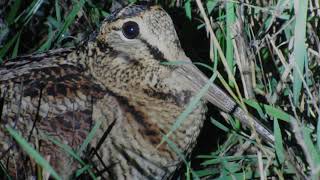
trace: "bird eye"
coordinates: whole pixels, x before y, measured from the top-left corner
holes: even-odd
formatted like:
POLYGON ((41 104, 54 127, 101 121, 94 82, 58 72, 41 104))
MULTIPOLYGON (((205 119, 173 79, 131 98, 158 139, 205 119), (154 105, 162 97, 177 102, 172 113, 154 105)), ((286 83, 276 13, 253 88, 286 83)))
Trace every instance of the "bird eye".
POLYGON ((127 21, 129 22, 125 22, 122 27, 122 32, 125 37, 129 39, 132 39, 138 36, 139 34, 139 27, 137 23, 132 21, 127 21))

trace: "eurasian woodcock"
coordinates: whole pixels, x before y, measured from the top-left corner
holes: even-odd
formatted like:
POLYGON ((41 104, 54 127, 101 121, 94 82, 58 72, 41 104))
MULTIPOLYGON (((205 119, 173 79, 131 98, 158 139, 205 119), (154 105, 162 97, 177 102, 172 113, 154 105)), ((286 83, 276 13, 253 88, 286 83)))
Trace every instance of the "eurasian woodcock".
MULTIPOLYGON (((127 6, 116 11, 104 20, 99 31, 89 40, 80 46, 73 48, 52 50, 42 54, 35 54, 8 60, 1 65, 0 70, 1 109, 0 154, 0 161, 14 179, 23 179, 36 175, 37 169, 34 162, 12 138, 5 128, 9 126, 20 132, 25 139, 46 158, 59 174, 65 178, 72 176, 76 169, 81 167, 79 163, 61 148, 47 138, 51 137, 77 151, 96 123, 102 123, 88 147, 89 153, 83 155, 89 157, 97 173, 107 179, 165 179, 171 176, 182 161, 176 153, 163 138, 170 130, 178 117, 208 80, 191 62, 182 49, 171 19, 161 7, 135 4, 127 6), (175 61, 184 62, 173 65, 169 63, 175 61)), ((253 128, 267 141, 273 141, 273 135, 244 111, 225 93, 213 84, 189 116, 168 137, 168 141, 173 143, 186 154, 190 153, 195 144, 205 118, 206 108, 205 104, 208 100, 222 110, 236 117, 245 125, 253 128)))

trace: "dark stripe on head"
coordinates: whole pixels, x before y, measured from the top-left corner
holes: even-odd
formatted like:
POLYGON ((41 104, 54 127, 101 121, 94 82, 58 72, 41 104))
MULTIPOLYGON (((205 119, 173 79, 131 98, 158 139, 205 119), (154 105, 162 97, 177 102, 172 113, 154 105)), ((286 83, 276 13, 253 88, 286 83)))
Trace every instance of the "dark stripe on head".
POLYGON ((168 62, 167 58, 166 60, 164 56, 164 55, 157 47, 153 46, 144 39, 140 38, 138 39, 145 44, 148 49, 148 53, 149 51, 150 53, 154 58, 154 59, 159 61, 162 62, 168 62))
POLYGON ((148 4, 141 4, 143 5, 136 4, 132 4, 134 5, 129 5, 125 7, 122 9, 117 10, 107 17, 104 21, 109 23, 117 20, 120 19, 128 18, 136 16, 145 11, 149 9, 150 9, 151 6, 148 4))
POLYGON ((120 51, 115 50, 114 48, 103 42, 99 41, 98 40, 97 45, 101 52, 102 51, 109 54, 107 55, 111 58, 109 59, 113 59, 117 57, 121 57, 129 63, 134 63, 136 65, 140 64, 140 61, 131 57, 126 53, 124 53, 120 51))

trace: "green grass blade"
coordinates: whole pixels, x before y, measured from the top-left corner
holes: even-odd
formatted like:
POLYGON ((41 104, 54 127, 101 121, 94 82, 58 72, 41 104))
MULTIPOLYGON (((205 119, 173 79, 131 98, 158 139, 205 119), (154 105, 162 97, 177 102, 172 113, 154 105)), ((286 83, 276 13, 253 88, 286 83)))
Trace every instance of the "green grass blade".
MULTIPOLYGON (((236 18, 235 11, 234 3, 232 2, 226 2, 226 56, 227 62, 229 66, 230 71, 233 72, 234 67, 235 63, 234 61, 234 57, 233 40, 232 42, 233 37, 231 37, 233 33, 232 32, 231 28, 232 28, 236 18)), ((229 81, 229 85, 233 87, 233 82, 230 80, 229 81)), ((227 78, 229 79, 231 78, 227 78)))
POLYGON ((317 137, 317 147, 320 152, 320 116, 318 116, 317 125, 317 129, 316 133, 317 137))
POLYGON ((67 30, 69 26, 73 23, 78 13, 82 8, 86 1, 87 0, 81 0, 77 3, 76 3, 69 15, 67 16, 64 23, 62 27, 57 34, 56 39, 57 40, 59 41, 60 40, 64 38, 63 35, 67 30))
POLYGON ((22 21, 24 22, 24 25, 28 24, 28 23, 36 12, 38 11, 42 4, 43 4, 44 0, 34 0, 29 7, 28 7, 26 11, 27 13, 26 15, 22 14, 20 15, 23 15, 18 17, 23 17, 22 21))
POLYGON ((246 104, 247 104, 252 107, 256 109, 261 117, 264 117, 263 108, 268 115, 281 120, 288 122, 290 122, 290 118, 291 116, 289 114, 278 108, 274 107, 273 106, 264 104, 260 104, 253 100, 245 100, 246 104), (263 109, 261 107, 262 105, 263 109))
POLYGON ((13 0, 13 5, 11 6, 10 11, 6 18, 6 21, 8 25, 10 25, 14 23, 14 19, 15 19, 18 13, 22 1, 20 0, 15 0, 14 2, 13 0))
POLYGON ((215 0, 208 0, 206 3, 206 7, 209 15, 210 13, 211 15, 211 13, 216 6, 219 1, 215 0))
POLYGON ((42 52, 50 49, 50 47, 51 47, 54 36, 53 29, 52 31, 52 26, 49 22, 48 25, 48 37, 45 43, 43 43, 37 51, 38 52, 42 52))
MULTIPOLYGON (((56 145, 62 149, 68 154, 76 160, 82 165, 85 166, 87 165, 75 151, 69 146, 65 144, 60 142, 56 139, 48 135, 44 134, 42 134, 42 138, 46 140, 48 140, 52 142, 56 145)), ((96 179, 96 178, 92 171, 90 170, 92 169, 87 169, 87 170, 92 178, 95 179, 96 179)))
POLYGON ((52 27, 50 24, 49 27, 48 38, 47 40, 44 44, 40 46, 40 48, 36 51, 38 52, 42 52, 50 49, 52 43, 53 35, 52 31, 52 27))
POLYGON ((275 144, 275 148, 276 154, 280 164, 284 163, 285 159, 283 143, 283 139, 281 134, 281 130, 277 119, 276 117, 274 120, 274 128, 275 144))
POLYGON ((59 29, 64 25, 62 24, 64 23, 60 22, 54 18, 50 16, 46 19, 48 20, 48 24, 52 26, 52 29, 59 29))
POLYGON ((244 160, 257 161, 257 156, 255 155, 243 155, 241 156, 216 156, 214 157, 210 160, 203 162, 202 165, 214 165, 219 164, 223 162, 234 161, 241 161, 239 160, 243 161, 244 160))
POLYGON ((77 153, 79 155, 85 150, 90 142, 91 142, 100 126, 102 121, 97 121, 96 123, 88 135, 84 141, 81 145, 77 153))
POLYGON ((287 122, 290 122, 290 115, 287 113, 275 107, 269 105, 265 105, 263 106, 266 111, 267 114, 274 117, 278 119, 280 119, 287 122))
MULTIPOLYGON (((89 171, 92 167, 92 166, 88 164, 89 165, 86 165, 83 167, 77 170, 75 174, 75 177, 78 177, 87 171, 89 171)), ((97 179, 95 177, 92 179, 97 179)))
POLYGON ((189 170, 190 170, 193 176, 193 180, 194 179, 200 180, 196 173, 193 171, 189 165, 189 164, 186 158, 183 153, 176 145, 176 144, 169 139, 164 135, 163 134, 163 138, 165 142, 167 142, 168 145, 178 156, 185 164, 189 170))
POLYGON ((259 116, 265 119, 266 119, 266 117, 264 113, 262 108, 261 107, 259 103, 252 99, 245 99, 244 102, 248 105, 252 107, 258 112, 259 116))
POLYGON ((300 77, 299 72, 303 73, 304 66, 305 60, 306 62, 307 53, 305 44, 306 34, 307 14, 308 6, 308 2, 310 1, 305 0, 301 0, 296 2, 297 3, 295 7, 297 7, 295 30, 294 39, 294 49, 293 53, 294 57, 293 59, 295 64, 296 64, 295 68, 293 68, 293 95, 294 103, 297 107, 298 105, 299 99, 301 92, 302 84, 302 80, 300 77))
POLYGON ((13 45, 16 41, 20 35, 21 31, 20 31, 11 39, 10 40, 10 41, 5 44, 0 50, 0 63, 1 63, 4 57, 7 53, 8 51, 13 45))
POLYGON ((18 36, 16 41, 15 44, 12 54, 11 58, 15 58, 18 54, 20 41, 21 33, 18 33, 18 36))
POLYGON ((44 140, 48 140, 52 142, 59 147, 64 150, 64 151, 75 159, 82 164, 85 164, 83 160, 82 160, 80 156, 78 156, 76 152, 69 146, 63 143, 61 143, 56 139, 48 135, 43 134, 42 137, 44 140))
POLYGON ((190 162, 189 162, 187 167, 186 168, 185 177, 186 175, 186 180, 191 180, 191 172, 189 166, 190 168, 190 162))
POLYGON ((6 129, 8 132, 15 140, 28 155, 32 158, 45 170, 52 175, 52 177, 58 180, 62 180, 62 179, 54 169, 50 166, 49 162, 44 159, 26 140, 12 128, 8 126, 7 125, 6 129))
POLYGON ((190 21, 192 19, 192 15, 191 11, 192 13, 191 4, 191 0, 187 0, 184 5, 186 15, 190 21))
POLYGON ((213 118, 211 116, 210 119, 211 123, 223 131, 228 132, 230 131, 228 127, 225 126, 213 118))
POLYGON ((310 134, 311 136, 312 130, 306 127, 303 127, 303 135, 304 141, 307 147, 310 154, 311 155, 309 156, 313 158, 311 159, 313 162, 315 167, 319 167, 320 163, 320 154, 319 156, 320 151, 315 148, 315 147, 312 140, 310 134))
POLYGON ((61 22, 61 7, 59 5, 59 0, 55 0, 55 6, 56 18, 58 22, 61 22))

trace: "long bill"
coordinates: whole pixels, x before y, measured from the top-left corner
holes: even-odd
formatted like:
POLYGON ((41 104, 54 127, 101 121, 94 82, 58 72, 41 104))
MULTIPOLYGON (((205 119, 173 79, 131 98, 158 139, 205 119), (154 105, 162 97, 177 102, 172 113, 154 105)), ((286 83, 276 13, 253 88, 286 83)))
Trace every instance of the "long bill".
MULTIPOLYGON (((274 142, 274 138, 273 133, 260 122, 258 120, 251 116, 245 111, 229 96, 216 85, 212 83, 206 94, 203 98, 211 103, 226 113, 230 114, 239 119, 242 124, 248 127, 253 129, 261 136, 263 140, 273 144, 274 142)), ((186 78, 188 83, 187 85, 196 92, 197 92, 208 83, 209 80, 197 67, 190 63, 179 65, 179 68, 176 69, 178 73, 186 78)))

